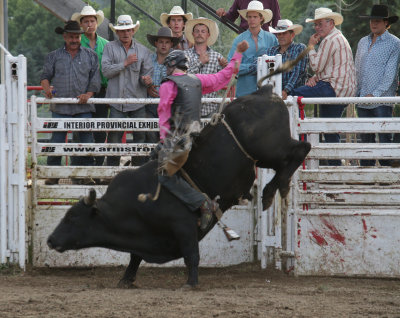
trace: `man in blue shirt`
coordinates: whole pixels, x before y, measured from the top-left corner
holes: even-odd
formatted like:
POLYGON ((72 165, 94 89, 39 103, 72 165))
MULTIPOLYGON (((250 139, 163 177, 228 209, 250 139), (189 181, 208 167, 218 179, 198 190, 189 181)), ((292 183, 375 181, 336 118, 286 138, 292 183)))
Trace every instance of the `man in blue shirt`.
POLYGON ((231 49, 228 55, 228 60, 230 61, 234 54, 238 43, 245 40, 249 43, 249 47, 243 54, 238 76, 236 91, 236 97, 251 94, 257 90, 257 58, 265 53, 267 49, 278 44, 276 37, 270 33, 261 29, 261 26, 265 23, 269 22, 272 18, 272 11, 268 9, 264 10, 262 2, 257 1, 251 1, 246 10, 238 10, 240 15, 247 20, 249 26, 248 30, 240 34, 234 41, 231 49))
MULTIPOLYGON (((294 25, 289 19, 282 19, 284 20, 279 20, 275 29, 271 29, 271 33, 275 34, 278 40, 279 44, 266 50, 266 54, 269 56, 274 56, 278 54, 282 54, 282 63, 296 59, 302 51, 306 49, 305 45, 301 43, 293 43, 294 37, 302 32, 303 28, 301 25, 296 24, 294 25)), ((282 99, 286 99, 288 95, 292 95, 292 90, 305 84, 307 75, 308 61, 308 55, 297 64, 289 71, 282 74, 282 99)))
MULTIPOLYGON (((397 87, 398 71, 400 56, 400 39, 388 32, 391 24, 397 22, 399 16, 389 16, 387 6, 383 5, 373 5, 370 16, 359 16, 362 18, 369 18, 371 33, 363 38, 359 41, 356 54, 355 63, 357 82, 357 89, 356 96, 363 97, 374 97, 395 96, 397 87)), ((371 104, 357 104, 357 113, 359 118, 372 117, 392 117, 393 105, 371 104)), ((364 143, 375 143, 375 134, 360 134, 361 141, 364 143)), ((379 143, 390 143, 392 138, 391 134, 386 133, 384 134, 379 134, 379 143)), ((360 160, 361 166, 375 166, 375 159, 360 160)), ((379 160, 381 166, 386 166, 390 165, 390 160, 379 160)))

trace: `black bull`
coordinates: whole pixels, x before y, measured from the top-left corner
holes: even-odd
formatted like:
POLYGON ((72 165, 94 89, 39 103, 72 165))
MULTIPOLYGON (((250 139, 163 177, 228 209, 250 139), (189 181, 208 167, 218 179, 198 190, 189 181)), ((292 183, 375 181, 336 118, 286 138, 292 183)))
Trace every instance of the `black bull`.
MULTIPOLYGON (((95 201, 96 193, 92 188, 89 196, 72 206, 48 239, 48 246, 60 252, 90 247, 102 247, 130 253, 131 261, 123 277, 118 284, 122 287, 130 287, 134 281, 141 260, 152 263, 163 263, 183 257, 188 270, 187 284, 191 286, 197 285, 198 281, 199 247, 198 243, 204 235, 198 232, 198 214, 190 212, 183 203, 166 190, 162 188, 157 201, 138 202, 138 195, 142 193, 154 193, 157 186, 156 162, 152 161, 135 170, 126 170, 115 176, 104 195, 95 201)), ((288 194, 290 178, 305 158, 311 147, 309 143, 295 140, 290 137, 289 117, 286 105, 277 95, 272 94, 271 87, 264 87, 255 93, 237 99, 227 106, 223 112, 226 121, 247 153, 255 160, 258 167, 275 169, 276 174, 263 190, 263 203, 264 209, 270 205, 278 188, 282 197, 288 194)), ((198 186, 210 197, 220 196, 219 202, 221 209, 225 211, 237 203, 239 198, 248 193, 255 179, 254 162, 242 152, 224 125, 220 123, 214 126, 207 125, 196 140, 187 162, 184 168, 198 186)))

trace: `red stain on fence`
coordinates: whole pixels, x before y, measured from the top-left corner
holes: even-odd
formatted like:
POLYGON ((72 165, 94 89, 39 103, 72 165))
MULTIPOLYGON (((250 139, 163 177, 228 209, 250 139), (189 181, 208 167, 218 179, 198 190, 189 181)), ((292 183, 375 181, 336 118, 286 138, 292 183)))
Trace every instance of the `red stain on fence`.
POLYGON ((322 218, 321 219, 323 223, 329 230, 327 233, 331 238, 339 242, 344 245, 345 245, 345 238, 337 229, 333 224, 329 223, 326 219, 322 218))
POLYGON ((364 233, 367 234, 368 231, 365 219, 362 219, 364 233))
POLYGON ((310 231, 310 233, 315 240, 317 244, 321 246, 328 245, 327 241, 324 238, 321 233, 316 230, 312 231, 310 231))

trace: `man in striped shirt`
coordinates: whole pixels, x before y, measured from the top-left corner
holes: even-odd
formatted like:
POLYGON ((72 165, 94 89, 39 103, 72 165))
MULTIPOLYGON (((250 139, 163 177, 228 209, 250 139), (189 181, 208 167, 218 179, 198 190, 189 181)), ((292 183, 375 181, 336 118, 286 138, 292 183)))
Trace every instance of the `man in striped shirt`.
MULTIPOLYGON (((339 25, 343 22, 343 17, 338 13, 332 12, 332 10, 327 8, 319 8, 315 10, 315 19, 306 19, 306 23, 313 23, 316 33, 311 36, 308 43, 312 48, 309 54, 310 67, 314 71, 315 75, 308 80, 305 85, 298 88, 293 91, 293 95, 307 97, 350 97, 355 95, 356 86, 354 62, 351 48, 347 40, 339 30, 334 26, 339 25), (314 46, 319 43, 318 51, 314 50, 314 46)), ((319 106, 319 116, 323 118, 334 118, 341 117, 343 111, 346 105, 325 105, 319 106)), ((337 134, 324 134, 325 142, 332 143, 340 143, 340 136, 337 134)), ((341 165, 341 160, 328 160, 328 165, 341 165)))

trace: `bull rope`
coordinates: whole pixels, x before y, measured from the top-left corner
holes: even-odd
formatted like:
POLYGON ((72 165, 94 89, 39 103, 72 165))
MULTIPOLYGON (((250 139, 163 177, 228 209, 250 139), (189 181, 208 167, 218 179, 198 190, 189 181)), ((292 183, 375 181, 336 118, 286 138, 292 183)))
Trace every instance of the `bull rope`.
POLYGON ((233 84, 236 77, 236 75, 239 70, 238 69, 238 63, 236 60, 235 64, 234 69, 234 73, 232 75, 224 94, 222 101, 221 101, 219 109, 217 113, 213 114, 210 121, 210 125, 215 126, 219 121, 221 117, 221 113, 223 109, 227 96, 233 84), (235 72, 236 71, 237 69, 237 72, 235 72))
POLYGON ((159 181, 158 183, 155 195, 154 196, 150 193, 145 194, 143 193, 139 194, 138 197, 138 201, 143 203, 148 199, 152 199, 150 200, 154 201, 158 200, 161 188, 161 184, 159 181))

